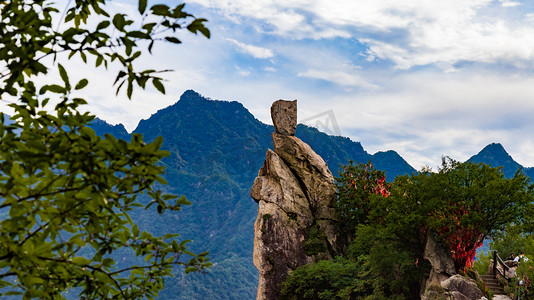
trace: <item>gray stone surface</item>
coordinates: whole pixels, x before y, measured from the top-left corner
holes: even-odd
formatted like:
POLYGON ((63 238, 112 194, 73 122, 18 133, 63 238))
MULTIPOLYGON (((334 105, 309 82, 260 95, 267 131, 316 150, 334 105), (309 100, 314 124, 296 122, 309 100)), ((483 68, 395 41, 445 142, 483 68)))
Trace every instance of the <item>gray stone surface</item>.
POLYGON ((334 207, 336 192, 334 179, 323 159, 301 140, 293 136, 296 125, 296 102, 280 101, 273 103, 273 120, 277 132, 273 133, 274 150, 268 150, 264 164, 260 170, 251 190, 251 195, 258 204, 258 214, 254 228, 254 263, 260 274, 257 299, 278 299, 281 286, 289 273, 298 267, 320 259, 330 259, 336 255, 338 231, 334 223, 336 219, 334 207), (311 242, 308 238, 313 231, 320 233, 311 242))
POLYGON ((304 264, 311 262, 313 258, 307 256, 302 246, 305 236, 305 229, 312 224, 312 213, 305 204, 307 200, 296 179, 288 168, 278 156, 272 150, 268 150, 264 165, 260 170, 251 191, 251 195, 258 203, 258 215, 254 227, 254 242, 253 261, 260 274, 257 299, 278 299, 280 285, 284 282, 289 272, 304 264))
POLYGON ((424 253, 424 258, 429 261, 432 267, 436 272, 445 274, 452 275, 456 274, 454 260, 451 251, 443 247, 438 243, 437 243, 432 234, 428 233, 427 236, 424 253))
POLYGON ((478 287, 475 281, 469 278, 459 275, 453 275, 448 279, 442 282, 441 286, 453 295, 453 300, 460 300, 467 299, 465 300, 474 299, 480 299, 484 296, 482 291, 478 287))
POLYGON ((271 116, 275 130, 277 133, 289 136, 294 136, 295 134, 297 123, 297 100, 292 101, 284 100, 278 100, 273 103, 271 107, 271 116))
POLYGON ((432 267, 426 281, 424 281, 421 290, 421 299, 435 299, 440 297, 435 296, 441 292, 441 297, 448 299, 447 297, 451 297, 451 293, 444 291, 440 291, 441 283, 456 273, 452 253, 448 251, 435 241, 433 235, 429 233, 426 238, 424 253, 424 258, 429 261, 432 267))

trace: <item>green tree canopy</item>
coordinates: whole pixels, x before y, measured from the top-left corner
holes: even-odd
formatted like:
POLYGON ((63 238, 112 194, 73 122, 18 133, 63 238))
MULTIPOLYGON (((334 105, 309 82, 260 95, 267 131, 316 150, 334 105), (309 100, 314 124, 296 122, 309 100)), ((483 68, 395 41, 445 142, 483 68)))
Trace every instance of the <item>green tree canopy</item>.
POLYGON ((522 219, 529 216, 534 200, 534 187, 524 173, 518 172, 511 178, 505 178, 502 170, 482 164, 460 163, 444 157, 442 167, 436 172, 427 169, 415 174, 397 177, 390 185, 383 180, 383 174, 368 164, 355 165, 351 163, 343 168, 338 179, 338 210, 340 214, 342 231, 353 233, 352 240, 344 256, 345 260, 322 262, 316 266, 299 269, 289 276, 283 290, 284 296, 292 300, 296 296, 302 299, 320 299, 319 295, 326 295, 332 291, 332 287, 345 292, 332 298, 340 299, 364 298, 369 295, 373 299, 387 298, 414 299, 419 297, 421 283, 430 270, 429 262, 423 257, 427 235, 432 234, 439 243, 453 255, 457 271, 461 272, 472 264, 475 252, 485 238, 495 236, 515 224, 522 224, 522 219), (327 277, 330 271, 335 269, 356 271, 357 280, 351 281, 341 276, 327 277), (305 295, 302 288, 311 286, 310 293, 305 295))
POLYGON ((175 210, 188 203, 183 197, 167 194, 159 187, 166 184, 161 176, 164 170, 157 162, 170 153, 160 150, 162 139, 158 138, 152 143, 144 143, 142 136, 134 134, 131 141, 118 140, 111 136, 99 137, 87 126, 95 117, 79 110, 87 101, 74 95, 89 82, 81 77, 72 83, 67 68, 56 62, 56 55, 79 55, 85 63, 94 63, 98 69, 115 63, 120 69, 116 78, 117 94, 125 84, 127 97, 131 97, 135 86, 145 88, 148 81, 160 92, 165 92, 158 70, 137 70, 133 63, 142 55, 138 43, 145 40, 149 53, 156 41, 180 43, 175 33, 183 29, 209 37, 209 31, 203 24, 206 20, 196 18, 184 11, 183 3, 173 8, 160 4, 147 8, 147 0, 138 1, 139 24, 124 14, 109 15, 105 10, 105 0, 76 0, 62 13, 49 1, 12 0, 0 2, 0 100, 9 102, 15 113, 9 121, 0 112, 0 296, 23 294, 24 298, 62 298, 64 292, 73 289, 82 298, 117 298, 122 299, 153 298, 163 286, 165 276, 169 276, 174 266, 184 266, 187 273, 210 266, 205 253, 193 254, 187 250, 187 241, 178 241, 175 234, 156 236, 140 230, 128 215, 131 210, 141 206, 138 196, 143 194, 150 199, 145 208, 157 209, 159 213, 169 210, 175 210), (126 267, 114 260, 114 255, 118 249, 138 260, 126 267), (51 72, 59 72, 61 82, 39 86, 39 78, 51 72), (96 26, 90 27, 92 18, 98 21, 96 26))
POLYGON ((440 239, 453 253, 458 271, 471 265, 477 248, 481 246, 484 239, 494 235, 512 224, 520 222, 534 198, 533 187, 528 177, 519 171, 511 178, 505 178, 502 169, 494 168, 484 164, 466 163, 460 163, 445 157, 441 169, 435 173, 427 171, 410 177, 406 176, 399 177, 395 180, 392 198, 396 207, 391 213, 386 213, 385 218, 393 218, 387 223, 394 224, 403 221, 414 224, 420 227, 423 233, 431 232, 438 235, 440 239))

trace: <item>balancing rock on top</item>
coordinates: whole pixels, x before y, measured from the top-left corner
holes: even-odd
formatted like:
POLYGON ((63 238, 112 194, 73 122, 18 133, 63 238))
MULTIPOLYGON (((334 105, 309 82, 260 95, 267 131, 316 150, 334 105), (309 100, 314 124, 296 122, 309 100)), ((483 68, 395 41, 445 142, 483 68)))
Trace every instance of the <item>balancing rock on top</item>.
POLYGON ((297 100, 292 101, 282 100, 277 100, 272 104, 271 109, 271 116, 274 126, 276 133, 288 136, 294 136, 296 131, 297 123, 297 100))

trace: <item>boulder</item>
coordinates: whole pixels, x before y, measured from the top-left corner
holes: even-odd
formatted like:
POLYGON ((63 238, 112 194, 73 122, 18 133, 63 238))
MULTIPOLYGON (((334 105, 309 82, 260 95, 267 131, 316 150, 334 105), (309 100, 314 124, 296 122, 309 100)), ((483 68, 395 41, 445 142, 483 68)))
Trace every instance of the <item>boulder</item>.
POLYGON ((442 282, 441 286, 449 292, 452 296, 452 300, 463 300, 480 299, 484 297, 483 293, 478 287, 474 280, 460 275, 453 275, 448 279, 442 282))
POLYGON ((297 123, 297 100, 292 101, 282 100, 278 100, 273 103, 271 107, 271 116, 276 132, 280 134, 290 136, 294 136, 296 131, 297 123))

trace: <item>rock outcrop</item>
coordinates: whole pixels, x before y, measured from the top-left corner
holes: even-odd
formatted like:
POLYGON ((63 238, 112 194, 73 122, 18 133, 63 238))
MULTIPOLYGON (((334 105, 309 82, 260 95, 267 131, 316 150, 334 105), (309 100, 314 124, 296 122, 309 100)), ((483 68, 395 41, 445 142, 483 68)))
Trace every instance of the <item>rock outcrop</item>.
POLYGON ((427 233, 424 254, 424 258, 430 262, 431 268, 430 272, 423 284, 421 291, 421 300, 442 299, 458 300, 481 299, 485 299, 482 292, 478 287, 474 279, 463 276, 457 274, 452 253, 439 244, 431 233, 427 233))
POLYGON ((434 299, 436 292, 441 290, 441 283, 456 274, 453 256, 451 252, 446 249, 439 244, 431 233, 428 233, 426 239, 424 254, 424 258, 430 262, 431 268, 429 275, 422 287, 422 292, 421 299, 434 299))
POLYGON ((441 283, 441 286, 452 296, 451 299, 454 300, 459 300, 482 299, 484 296, 482 292, 478 287, 475 281, 469 278, 459 275, 454 275, 449 278, 441 283))
POLYGON ((254 252, 254 263, 260 274, 257 299, 278 299, 281 286, 290 272, 301 266, 320 258, 332 258, 337 252, 338 244, 335 223, 336 219, 334 207, 336 189, 333 177, 324 160, 305 143, 294 136, 297 118, 296 113, 297 101, 277 100, 271 108, 272 119, 276 130, 272 135, 275 150, 267 150, 265 163, 260 170, 251 190, 251 195, 258 204, 258 216, 255 223, 254 252))

